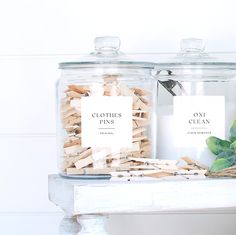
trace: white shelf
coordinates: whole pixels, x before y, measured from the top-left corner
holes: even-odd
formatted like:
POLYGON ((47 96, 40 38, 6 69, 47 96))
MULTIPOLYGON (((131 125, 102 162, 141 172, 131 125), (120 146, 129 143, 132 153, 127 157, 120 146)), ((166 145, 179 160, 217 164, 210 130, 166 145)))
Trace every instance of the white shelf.
POLYGON ((160 213, 179 213, 216 212, 236 212, 236 179, 212 179, 190 180, 144 180, 126 181, 122 180, 118 181, 100 180, 80 180, 66 179, 56 175, 49 175, 49 197, 52 202, 62 208, 67 215, 105 214, 160 213))

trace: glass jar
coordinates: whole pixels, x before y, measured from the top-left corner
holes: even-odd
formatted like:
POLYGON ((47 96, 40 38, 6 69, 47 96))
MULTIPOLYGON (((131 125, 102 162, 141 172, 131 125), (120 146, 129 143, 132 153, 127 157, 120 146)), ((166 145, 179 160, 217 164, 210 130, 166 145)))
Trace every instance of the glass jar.
POLYGON ((95 39, 95 51, 81 61, 77 62, 68 62, 60 63, 59 68, 63 72, 57 84, 57 94, 58 126, 57 130, 59 169, 61 175, 71 177, 97 177, 101 178, 109 176, 110 172, 130 170, 130 157, 141 158, 150 158, 155 156, 156 128, 156 92, 157 82, 152 76, 152 70, 156 64, 144 62, 137 62, 129 60, 123 53, 119 51, 120 41, 118 37, 99 37, 95 39))
POLYGON ((183 39, 181 46, 182 51, 175 57, 165 61, 158 63, 157 68, 158 72, 157 76, 159 81, 158 118, 157 157, 163 159, 179 159, 185 155, 209 166, 214 161, 215 156, 207 147, 206 141, 211 135, 221 139, 228 139, 230 127, 236 118, 236 63, 228 62, 212 56, 204 52, 205 47, 204 42, 200 39, 183 39))

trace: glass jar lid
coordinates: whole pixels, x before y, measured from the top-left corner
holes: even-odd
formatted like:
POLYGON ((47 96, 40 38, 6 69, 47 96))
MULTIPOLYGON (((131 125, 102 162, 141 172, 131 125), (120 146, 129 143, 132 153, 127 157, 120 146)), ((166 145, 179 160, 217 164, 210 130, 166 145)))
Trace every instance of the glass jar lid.
POLYGON ((165 59, 166 60, 160 61, 159 60, 158 65, 157 64, 158 69, 175 69, 179 70, 183 69, 187 70, 198 69, 198 70, 207 69, 222 70, 220 69, 227 70, 235 70, 236 68, 236 63, 232 61, 226 60, 224 60, 224 58, 217 57, 216 55, 210 54, 205 52, 205 44, 203 40, 202 39, 192 38, 185 38, 187 39, 182 39, 180 46, 181 47, 181 51, 174 57, 165 59))
POLYGON ((139 61, 135 61, 131 59, 126 55, 122 52, 120 50, 120 45, 121 43, 119 37, 107 36, 103 37, 96 37, 94 41, 95 46, 95 50, 87 56, 85 56, 82 60, 73 62, 64 62, 59 64, 59 68, 62 69, 69 69, 84 68, 105 67, 109 67, 140 68, 145 68, 152 69, 155 67, 155 63, 143 62, 139 61))

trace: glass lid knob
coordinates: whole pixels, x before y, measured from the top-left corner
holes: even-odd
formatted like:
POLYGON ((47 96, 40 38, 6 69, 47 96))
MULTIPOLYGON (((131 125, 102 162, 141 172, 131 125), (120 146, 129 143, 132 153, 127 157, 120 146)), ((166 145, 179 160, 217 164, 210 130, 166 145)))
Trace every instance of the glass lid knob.
POLYGON ((205 49, 205 44, 203 40, 202 39, 192 38, 185 38, 187 39, 182 39, 181 42, 181 51, 185 53, 189 52, 192 53, 200 53, 204 51, 205 49))
POLYGON ((104 36, 106 37, 96 37, 95 40, 95 50, 98 51, 118 51, 120 48, 120 38, 118 37, 108 36, 104 36))

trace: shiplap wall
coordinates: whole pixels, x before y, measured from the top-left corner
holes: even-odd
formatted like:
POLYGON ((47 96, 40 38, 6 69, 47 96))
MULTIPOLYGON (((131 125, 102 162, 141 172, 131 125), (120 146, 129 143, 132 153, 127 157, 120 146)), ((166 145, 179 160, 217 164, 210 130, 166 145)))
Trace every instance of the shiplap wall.
MULTIPOLYGON (((49 202, 47 196, 47 174, 56 172, 55 121, 55 82, 59 75, 57 68, 58 62, 68 59, 67 55, 87 53, 93 49, 93 40, 94 36, 109 35, 121 36, 122 41, 122 50, 126 52, 146 53, 179 51, 179 40, 184 37, 197 37, 204 38, 210 51, 236 51, 236 30, 233 24, 236 20, 234 0, 201 0, 197 1, 191 0, 144 0, 137 1, 131 0, 82 0, 0 0, 0 109, 0 198, 0 212, 53 212, 59 210, 49 202)), ((209 220, 210 226, 214 224, 221 225, 220 220, 227 221, 227 216, 220 216, 216 222, 209 220)), ((177 217, 164 217, 165 222, 178 219, 177 217)), ((226 235, 234 234, 232 227, 228 229, 226 235)), ((188 222, 189 229, 194 222, 191 218, 188 222)))

